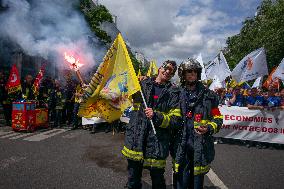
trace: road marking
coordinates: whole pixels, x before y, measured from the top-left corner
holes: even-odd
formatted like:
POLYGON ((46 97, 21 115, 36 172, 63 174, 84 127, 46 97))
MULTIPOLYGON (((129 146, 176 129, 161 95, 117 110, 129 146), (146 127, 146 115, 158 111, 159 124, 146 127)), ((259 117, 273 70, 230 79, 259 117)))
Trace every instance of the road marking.
POLYGON ((26 159, 26 157, 14 156, 11 157, 7 159, 1 160, 0 163, 0 170, 3 170, 11 165, 21 161, 25 159, 26 159))
POLYGON ((5 132, 1 131, 0 132, 0 136, 6 135, 7 134, 14 133, 14 131, 5 132))
POLYGON ((3 138, 1 139, 5 138, 14 137, 12 136, 20 135, 20 133, 16 133, 14 132, 6 135, 2 135, 0 138, 3 138))
POLYGON ((14 136, 16 137, 8 138, 13 140, 17 139, 30 136, 35 134, 33 133, 22 133, 18 136, 14 136))
POLYGON ((53 132, 57 132, 57 129, 50 129, 52 130, 43 131, 45 132, 40 132, 40 134, 48 134, 53 132))
POLYGON ((56 135, 58 135, 67 131, 69 130, 66 129, 55 129, 48 131, 40 133, 41 134, 34 135, 23 139, 23 140, 30 141, 41 141, 56 135))
POLYGON ((220 179, 212 169, 211 168, 207 174, 206 174, 209 179, 212 183, 213 185, 221 189, 228 189, 228 188, 220 179))

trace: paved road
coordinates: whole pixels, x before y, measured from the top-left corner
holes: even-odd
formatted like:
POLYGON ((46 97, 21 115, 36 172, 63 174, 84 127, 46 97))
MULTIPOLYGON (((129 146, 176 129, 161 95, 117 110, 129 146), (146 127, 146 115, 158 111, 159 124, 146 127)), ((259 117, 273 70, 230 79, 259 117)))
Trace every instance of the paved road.
MULTIPOLYGON (((67 128, 48 130, 41 130, 34 133, 12 133, 8 127, 0 127, 0 189, 15 188, 19 188, 23 189, 28 188, 96 188, 100 189, 109 188, 123 188, 127 180, 126 163, 120 152, 123 144, 124 135, 100 132, 94 135, 89 134, 89 131, 83 130, 79 130, 71 131, 67 128)), ((261 150, 254 148, 249 149, 243 146, 223 144, 216 144, 216 159, 213 165, 213 170, 228 188, 280 188, 282 183, 283 173, 283 167, 284 150, 261 150)), ((147 189, 152 187, 148 171, 143 171, 143 188, 147 189)), ((211 176, 211 178, 206 177, 205 185, 207 189, 220 188, 215 186, 216 182, 216 178, 211 176), (209 179, 213 180, 213 184, 209 179)), ((171 164, 169 160, 168 163, 166 177, 168 188, 171 188, 171 164)))
POLYGON ((238 189, 242 188, 247 189, 280 189, 284 188, 284 151, 282 145, 282 149, 272 148, 274 149, 258 149, 254 147, 250 148, 240 145, 221 144, 217 144, 215 147, 216 153, 216 157, 212 167, 219 177, 226 185, 229 189, 238 189))

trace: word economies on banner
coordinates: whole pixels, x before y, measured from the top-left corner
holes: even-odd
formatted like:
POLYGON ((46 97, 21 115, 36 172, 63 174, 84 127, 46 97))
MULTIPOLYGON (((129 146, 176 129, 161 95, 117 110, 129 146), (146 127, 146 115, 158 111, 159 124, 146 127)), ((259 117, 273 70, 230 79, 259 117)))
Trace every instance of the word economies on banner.
POLYGON ((221 106, 220 110, 223 116, 223 125, 220 132, 214 136, 218 137, 231 138, 236 139, 258 141, 263 142, 276 143, 280 143, 284 144, 284 111, 279 109, 274 111, 264 110, 252 110, 245 107, 237 107, 233 106, 231 107, 225 106, 221 106))

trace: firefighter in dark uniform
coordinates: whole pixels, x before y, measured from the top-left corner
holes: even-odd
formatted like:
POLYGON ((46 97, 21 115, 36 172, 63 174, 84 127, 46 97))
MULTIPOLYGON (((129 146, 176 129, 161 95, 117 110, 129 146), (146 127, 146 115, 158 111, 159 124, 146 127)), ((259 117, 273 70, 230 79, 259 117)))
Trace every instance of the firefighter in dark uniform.
POLYGON ((7 108, 6 103, 7 105, 6 97, 7 99, 7 91, 5 90, 6 80, 4 73, 1 70, 0 72, 0 103, 2 107, 4 116, 5 117, 6 125, 10 125, 10 121, 9 117, 6 112, 8 112, 6 108, 7 108))
POLYGON ((32 88, 33 84, 33 77, 30 75, 26 75, 24 82, 22 84, 22 88, 23 98, 26 100, 34 100, 35 98, 34 93, 32 88))
POLYGON ((52 107, 52 109, 54 117, 54 123, 53 127, 61 127, 62 121, 63 108, 65 103, 65 94, 63 89, 62 88, 59 80, 55 80, 55 86, 50 95, 50 105, 48 106, 52 107))
POLYGON ((134 102, 134 107, 130 117, 130 123, 126 126, 125 139, 125 145, 122 151, 123 155, 128 159, 128 179, 127 188, 139 189, 142 187, 141 180, 143 166, 149 169, 152 181, 152 188, 157 189, 166 189, 164 175, 166 163, 166 159, 169 153, 170 128, 175 127, 181 127, 178 123, 180 121, 181 117, 179 106, 179 90, 168 81, 173 77, 177 68, 175 60, 174 62, 169 60, 164 62, 158 71, 158 76, 155 78, 149 78, 141 81, 141 85, 142 91, 145 97, 148 108, 145 108, 142 102, 141 95, 137 94, 137 96, 133 98, 134 102), (154 133, 150 121, 152 118, 156 132, 156 136, 154 133))
POLYGON ((74 102, 73 115, 72 129, 76 129, 78 128, 79 120, 80 119, 78 115, 77 115, 79 110, 80 104, 82 100, 81 99, 83 95, 83 89, 79 83, 76 88, 76 90, 74 96, 75 104, 74 102))
POLYGON ((66 101, 65 102, 63 110, 63 120, 64 124, 66 122, 67 125, 72 124, 74 104, 74 96, 76 88, 76 81, 72 79, 72 75, 70 74, 69 73, 66 77, 66 84, 64 88, 65 98, 66 101))
POLYGON ((204 85, 200 82, 202 67, 195 59, 188 59, 179 66, 178 72, 181 82, 181 91, 180 95, 181 105, 181 112, 183 119, 184 128, 181 136, 180 144, 176 156, 176 160, 177 160, 175 169, 176 173, 175 187, 179 189, 191 188, 198 189, 203 188, 204 176, 210 169, 210 164, 214 159, 215 152, 214 149, 214 141, 212 135, 216 133, 220 130, 223 120, 218 107, 218 97, 214 92, 204 87, 204 85))

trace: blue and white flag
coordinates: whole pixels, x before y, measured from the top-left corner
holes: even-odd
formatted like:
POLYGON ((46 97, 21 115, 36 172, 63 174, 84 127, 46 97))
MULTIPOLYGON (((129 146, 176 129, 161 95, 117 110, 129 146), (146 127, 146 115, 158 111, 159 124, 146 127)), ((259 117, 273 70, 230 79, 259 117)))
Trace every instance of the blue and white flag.
POLYGON ((284 57, 281 62, 278 66, 274 73, 273 72, 272 78, 275 79, 273 78, 278 78, 282 80, 283 82, 284 80, 284 57))
POLYGON ((234 69, 231 74, 234 80, 235 79, 239 84, 239 82, 248 81, 255 79, 261 76, 268 75, 268 71, 266 57, 265 50, 264 48, 260 48, 252 52, 243 58, 234 69))
POLYGON ((219 66, 218 56, 216 56, 213 61, 211 61, 206 65, 205 66, 205 72, 208 79, 214 79, 215 76, 219 66))
POLYGON ((214 59, 213 61, 209 62, 209 64, 207 64, 205 68, 207 77, 211 79, 214 79, 216 75, 218 78, 220 82, 224 81, 227 77, 231 75, 231 72, 228 65, 226 60, 222 52, 220 52, 214 59))
POLYGON ((222 52, 222 50, 219 55, 219 67, 218 71, 217 76, 218 77, 220 81, 224 81, 227 77, 231 75, 231 72, 227 62, 222 52))

